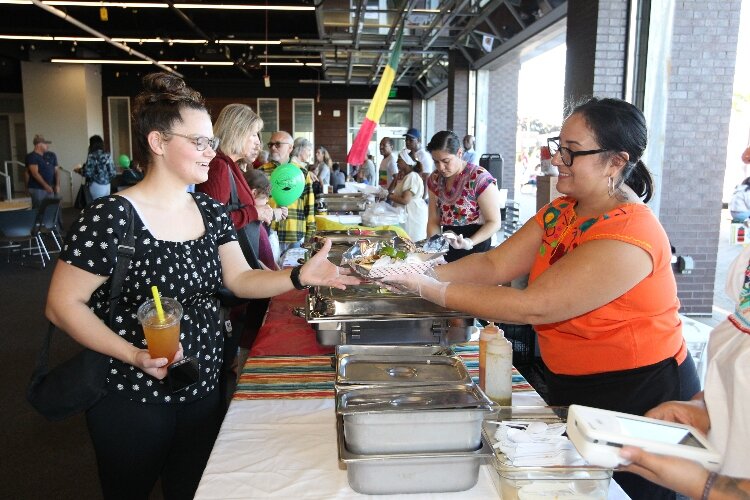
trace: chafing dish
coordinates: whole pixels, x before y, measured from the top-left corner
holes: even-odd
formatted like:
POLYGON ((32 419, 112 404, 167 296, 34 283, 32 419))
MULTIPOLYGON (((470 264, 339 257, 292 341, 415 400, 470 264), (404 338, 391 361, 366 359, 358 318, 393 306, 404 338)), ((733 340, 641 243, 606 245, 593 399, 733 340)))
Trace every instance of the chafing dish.
POLYGON ((355 453, 370 454, 474 451, 480 446, 483 417, 492 409, 492 404, 476 385, 457 385, 393 387, 371 387, 337 390, 337 413, 343 417, 345 442, 348 450, 355 453))
POLYGON ((465 342, 470 338, 473 319, 468 315, 446 309, 414 295, 406 295, 393 293, 372 282, 342 290, 328 287, 317 287, 308 295, 305 310, 296 311, 316 329, 318 342, 323 345, 354 344, 442 344, 465 342))
POLYGON ((469 385, 473 383, 471 377, 459 356, 424 356, 418 357, 406 356, 341 355, 337 359, 336 385, 373 385, 394 386, 456 384, 461 385, 469 385))
POLYGON ((321 194, 316 197, 316 203, 319 211, 327 211, 328 213, 347 212, 359 212, 364 211, 368 202, 368 196, 364 193, 332 193, 330 194, 321 194))
POLYGON ((482 445, 478 450, 462 452, 364 455, 353 453, 346 448, 341 421, 338 421, 338 445, 339 461, 346 466, 348 482, 354 491, 365 494, 389 494, 446 492, 463 491, 471 488, 477 483, 480 465, 493 453, 486 441, 482 439, 482 445))
POLYGON ((454 356, 455 352, 450 347, 438 345, 338 345, 335 350, 337 356, 348 354, 380 355, 421 356, 428 356, 437 355, 454 356))

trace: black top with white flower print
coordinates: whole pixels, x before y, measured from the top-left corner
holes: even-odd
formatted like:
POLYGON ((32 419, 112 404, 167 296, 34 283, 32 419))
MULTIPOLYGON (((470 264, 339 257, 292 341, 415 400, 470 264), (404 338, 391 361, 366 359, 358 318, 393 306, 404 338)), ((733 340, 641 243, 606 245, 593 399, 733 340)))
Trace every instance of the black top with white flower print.
MULTIPOLYGON (((236 239, 236 233, 224 207, 203 193, 193 193, 193 197, 202 214, 206 231, 199 239, 181 242, 158 240, 148 230, 134 209, 135 222, 134 229, 135 251, 123 284, 112 329, 130 343, 141 348, 146 348, 146 341, 136 315, 138 307, 151 296, 151 285, 157 285, 162 296, 176 298, 183 307, 180 337, 185 357, 195 356, 200 362, 201 382, 189 390, 173 395, 165 381, 156 379, 133 366, 113 358, 107 383, 108 389, 132 400, 147 403, 174 403, 194 401, 205 396, 216 387, 222 362, 223 336, 215 294, 222 283, 218 246, 236 239)), ((83 212, 68 234, 61 256, 67 263, 100 276, 110 276, 114 271, 117 246, 126 229, 125 210, 117 195, 99 199, 83 212)), ((96 315, 105 322, 109 316, 109 279, 92 294, 89 304, 96 315)))

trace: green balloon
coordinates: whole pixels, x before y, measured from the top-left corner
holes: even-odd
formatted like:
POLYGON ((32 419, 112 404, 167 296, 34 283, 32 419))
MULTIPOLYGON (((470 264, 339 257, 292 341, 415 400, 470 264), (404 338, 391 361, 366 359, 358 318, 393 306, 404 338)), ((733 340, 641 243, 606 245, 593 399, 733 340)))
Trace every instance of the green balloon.
POLYGON ((119 156, 119 164, 122 168, 126 169, 130 167, 131 161, 127 154, 123 154, 119 156))
POLYGON ((300 196, 304 190, 305 182, 305 177, 300 168, 293 164, 289 163, 278 166, 270 175, 271 195, 278 206, 288 206, 294 203, 300 196))

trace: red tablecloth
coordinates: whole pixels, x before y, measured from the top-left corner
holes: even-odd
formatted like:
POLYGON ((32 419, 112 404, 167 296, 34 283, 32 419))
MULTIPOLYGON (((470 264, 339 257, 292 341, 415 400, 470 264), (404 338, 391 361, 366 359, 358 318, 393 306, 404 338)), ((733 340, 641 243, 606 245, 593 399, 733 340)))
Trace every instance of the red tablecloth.
POLYGON ((306 290, 294 290, 271 299, 266 316, 249 353, 250 357, 263 356, 296 355, 297 356, 331 354, 336 350, 330 346, 322 346, 317 342, 316 333, 303 317, 299 317, 293 314, 294 308, 304 308, 307 292, 306 290))

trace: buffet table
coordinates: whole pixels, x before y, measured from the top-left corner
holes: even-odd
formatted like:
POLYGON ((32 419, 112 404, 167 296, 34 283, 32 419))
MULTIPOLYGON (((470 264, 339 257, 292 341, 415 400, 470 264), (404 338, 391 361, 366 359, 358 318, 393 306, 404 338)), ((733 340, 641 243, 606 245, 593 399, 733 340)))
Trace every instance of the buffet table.
MULTIPOLYGON (((243 369, 235 392, 196 494, 195 499, 304 498, 326 499, 366 497, 350 489, 346 470, 339 467, 334 392, 335 369, 332 365, 332 348, 317 345, 314 330, 301 318, 293 315, 292 310, 303 302, 306 292, 293 291, 272 299, 266 318, 243 369)), ((467 499, 499 498, 492 479, 495 472, 490 465, 482 465, 477 484, 468 491, 438 494, 387 495, 379 498, 430 499, 434 498, 467 499)), ((513 406, 537 406, 546 404, 518 372, 513 373, 513 406)), ((453 346, 455 352, 461 357, 471 375, 476 376, 478 369, 477 344, 472 342, 453 346)), ((609 499, 629 498, 613 480, 610 484, 609 499)))

